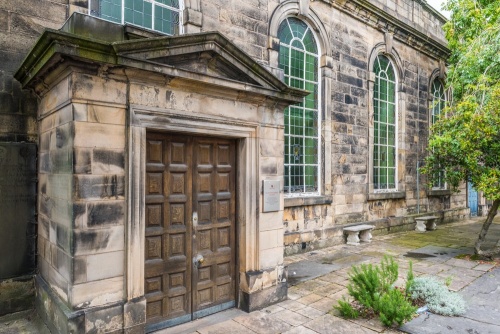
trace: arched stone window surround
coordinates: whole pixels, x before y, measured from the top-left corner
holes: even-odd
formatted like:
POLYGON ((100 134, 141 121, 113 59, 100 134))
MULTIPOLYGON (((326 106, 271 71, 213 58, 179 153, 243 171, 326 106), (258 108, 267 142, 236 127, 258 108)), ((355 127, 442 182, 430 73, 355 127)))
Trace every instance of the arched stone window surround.
POLYGON ((404 168, 405 162, 405 143, 404 139, 405 129, 405 94, 402 89, 403 73, 403 68, 401 58, 395 49, 388 43, 381 42, 374 46, 369 57, 369 78, 368 82, 369 96, 368 102, 369 114, 369 136, 368 189, 368 200, 399 198, 405 198, 404 168), (394 189, 386 190, 376 190, 374 186, 374 140, 375 136, 374 125, 374 88, 376 75, 374 71, 375 67, 375 61, 380 54, 388 58, 394 68, 396 85, 396 160, 395 164, 396 168, 396 173, 395 178, 396 184, 394 189))
POLYGON ((308 24, 312 28, 319 46, 320 62, 320 67, 327 66, 331 68, 332 66, 331 53, 332 55, 332 49, 327 31, 320 19, 313 9, 309 8, 306 10, 300 6, 305 7, 302 3, 306 1, 291 0, 293 1, 283 1, 274 11, 270 20, 268 35, 269 35, 269 42, 268 49, 270 50, 269 55, 269 64, 273 67, 278 67, 278 52, 279 48, 278 29, 281 23, 286 17, 295 16, 308 24))
MULTIPOLYGON (((330 109, 331 100, 330 96, 332 81, 332 74, 333 61, 331 56, 332 50, 327 31, 319 17, 308 5, 309 1, 299 1, 295 0, 282 2, 274 11, 270 19, 268 47, 269 65, 277 76, 283 77, 283 72, 278 69, 279 65, 279 48, 280 42, 278 36, 278 29, 282 21, 289 17, 295 17, 306 23, 311 29, 316 40, 318 48, 320 75, 319 114, 321 127, 319 136, 321 141, 319 150, 322 154, 320 175, 319 179, 319 195, 331 195, 331 156, 331 140, 332 136, 330 115, 326 111, 330 109)), ((294 201, 290 198, 285 198, 285 207, 300 204, 301 202, 294 201)), ((332 200, 316 194, 315 199, 319 203, 332 200)))

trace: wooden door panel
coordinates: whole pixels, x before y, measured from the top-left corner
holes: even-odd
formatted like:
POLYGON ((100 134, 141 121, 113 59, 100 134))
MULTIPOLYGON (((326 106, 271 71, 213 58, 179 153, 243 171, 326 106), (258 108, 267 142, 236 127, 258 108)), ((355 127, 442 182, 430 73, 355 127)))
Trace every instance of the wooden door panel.
POLYGON ((220 304, 235 301, 235 145, 233 141, 218 139, 208 139, 148 133, 147 138, 146 169, 146 186, 145 294, 147 301, 147 324, 154 324, 170 320, 175 322, 188 316, 195 318, 201 314, 206 315, 216 309, 220 304), (193 265, 192 258, 200 254, 205 258, 200 266, 193 265), (193 226, 193 212, 197 212, 198 222, 193 226))
POLYGON ((234 190, 235 166, 234 142, 218 139, 202 139, 196 138, 193 144, 193 211, 198 212, 198 225, 193 227, 196 238, 193 247, 194 255, 199 254, 204 257, 204 261, 199 268, 193 268, 193 312, 208 308, 235 299, 234 267, 235 263, 234 237, 230 236, 234 234, 235 194, 234 190))
POLYGON ((147 301, 147 318, 149 324, 191 314, 191 268, 190 264, 191 252, 191 177, 191 142, 188 138, 168 136, 157 134, 147 134, 146 171, 146 232, 145 267, 145 293, 147 301))

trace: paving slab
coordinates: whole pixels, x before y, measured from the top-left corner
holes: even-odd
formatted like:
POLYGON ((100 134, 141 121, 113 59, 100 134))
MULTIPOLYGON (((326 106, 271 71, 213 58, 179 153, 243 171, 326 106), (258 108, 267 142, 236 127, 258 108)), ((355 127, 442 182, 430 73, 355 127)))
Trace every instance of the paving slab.
POLYGON ((471 269, 481 271, 488 271, 495 267, 494 265, 490 264, 482 263, 484 264, 479 264, 471 269))
POLYGON ((328 314, 326 314, 323 316, 315 319, 303 325, 303 326, 308 328, 318 333, 323 334, 330 334, 334 333, 339 334, 373 334, 377 333, 377 332, 354 323, 328 314))
MULTIPOLYGON (((320 310, 316 308, 314 308, 310 306, 306 306, 305 308, 300 309, 296 311, 295 312, 302 315, 307 317, 311 319, 314 319, 325 314, 326 313, 331 309, 331 306, 325 311, 320 310)), ((328 304, 333 304, 333 301, 330 300, 326 302, 330 303, 328 304)), ((319 305, 320 304, 316 305, 319 306, 319 305)))
POLYGON ((423 334, 441 334, 454 333, 481 334, 492 333, 496 334, 500 333, 500 306, 499 302, 500 298, 500 268, 496 268, 476 280, 459 292, 465 300, 468 308, 465 314, 461 317, 446 317, 429 313, 420 316, 405 324, 400 329, 408 333, 423 334))
POLYGON ((301 261, 290 264, 288 267, 288 281, 289 285, 293 285, 313 279, 334 271, 341 269, 343 266, 337 264, 319 263, 312 261, 301 261))
POLYGON ((282 333, 283 334, 318 334, 317 332, 303 326, 297 326, 299 327, 294 327, 294 328, 286 332, 282 333))
POLYGON ((157 334, 190 334, 200 329, 224 322, 232 319, 236 317, 249 314, 241 310, 235 308, 224 311, 199 319, 180 325, 170 328, 163 329, 155 332, 157 334))
POLYGON ((432 245, 428 245, 423 247, 415 249, 403 255, 409 258, 415 258, 424 259, 428 261, 439 262, 444 262, 458 255, 463 254, 473 254, 474 252, 473 248, 471 247, 454 248, 437 246, 432 245))
POLYGON ((201 334, 229 334, 227 333, 236 334, 255 334, 255 332, 236 322, 232 320, 229 320, 219 323, 206 327, 196 330, 201 334))
POLYGON ((5 334, 27 334, 31 333, 46 334, 50 334, 49 330, 38 315, 35 310, 29 310, 6 315, 1 317, 0 318, 0 333, 5 334))
POLYGON ((293 327, 287 323, 270 315, 263 314, 262 312, 252 312, 252 313, 237 317, 233 319, 235 321, 247 328, 256 332, 260 334, 273 334, 285 332, 289 330, 293 327))
POLYGON ((302 324, 311 320, 311 318, 305 316, 289 310, 284 310, 273 314, 273 318, 279 319, 293 326, 297 326, 302 325, 302 324))
POLYGON ((500 333, 500 326, 484 323, 471 319, 460 317, 446 317, 429 313, 428 314, 422 315, 412 321, 407 323, 400 328, 403 332, 414 334, 496 334, 500 333))

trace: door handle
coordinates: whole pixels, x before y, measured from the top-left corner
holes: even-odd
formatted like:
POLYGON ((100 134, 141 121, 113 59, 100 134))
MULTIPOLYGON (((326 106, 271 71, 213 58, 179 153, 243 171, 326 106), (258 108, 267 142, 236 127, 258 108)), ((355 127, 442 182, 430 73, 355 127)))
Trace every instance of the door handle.
POLYGON ((197 226, 198 224, 198 216, 197 212, 193 212, 192 220, 193 226, 197 226))
POLYGON ((202 265, 204 261, 204 257, 200 254, 197 255, 197 256, 193 258, 193 263, 198 269, 202 265))

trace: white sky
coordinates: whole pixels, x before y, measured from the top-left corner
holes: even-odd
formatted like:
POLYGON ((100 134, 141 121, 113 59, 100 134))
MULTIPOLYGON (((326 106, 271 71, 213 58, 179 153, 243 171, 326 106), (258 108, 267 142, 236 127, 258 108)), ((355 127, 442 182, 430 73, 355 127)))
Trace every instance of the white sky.
POLYGON ((450 17, 449 12, 445 11, 441 9, 441 5, 447 1, 445 0, 426 0, 429 5, 430 5, 437 10, 442 14, 449 19, 450 17))

